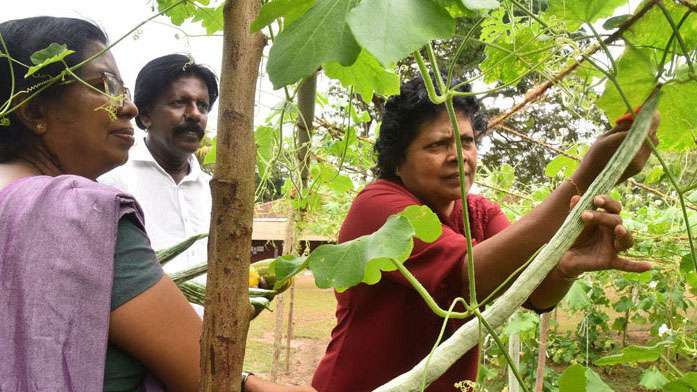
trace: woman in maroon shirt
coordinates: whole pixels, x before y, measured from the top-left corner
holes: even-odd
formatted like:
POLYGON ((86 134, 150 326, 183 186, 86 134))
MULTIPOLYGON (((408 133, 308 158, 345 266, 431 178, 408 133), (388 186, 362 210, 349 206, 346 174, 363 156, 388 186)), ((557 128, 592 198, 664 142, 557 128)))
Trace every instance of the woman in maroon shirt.
MULTIPOLYGON (((422 80, 418 78, 402 85, 400 95, 388 99, 379 137, 376 143, 378 180, 366 187, 355 199, 339 234, 339 241, 343 242, 375 232, 392 215, 411 205, 425 204, 438 214, 444 232, 437 241, 429 244, 416 240, 411 256, 405 264, 441 306, 446 309, 455 297, 467 298, 466 243, 464 233, 455 145, 452 128, 444 107, 432 104, 428 98, 422 80)), ((383 274, 383 279, 375 285, 362 284, 337 295, 337 321, 327 351, 314 375, 312 385, 320 392, 355 392, 370 391, 410 369, 428 354, 437 337, 442 323, 400 273, 396 271, 383 274)), ((478 299, 484 299, 555 233, 574 204, 604 166, 626 134, 626 125, 602 136, 593 145, 573 176, 562 184, 541 204, 515 224, 510 224, 497 205, 478 195, 468 195, 468 206, 474 244, 475 275, 478 299)), ((587 228, 572 248, 530 297, 526 306, 539 312, 550 310, 565 294, 575 278, 583 272, 607 269, 641 272, 651 268, 647 263, 632 262, 618 257, 617 252, 630 248, 633 240, 619 218, 620 204, 604 195, 594 199, 595 207, 603 210, 586 211, 582 216, 587 228)), ((455 103, 465 164, 465 184, 468 190, 474 181, 477 159, 476 137, 485 130, 486 124, 473 97, 456 97, 455 103)), ((478 349, 474 348, 459 360, 443 375, 428 387, 426 391, 456 391, 453 383, 476 378, 478 349)), ((643 148, 623 177, 627 178, 640 170, 648 157, 648 148, 643 148)), ((446 330, 446 337, 462 324, 462 320, 451 320, 446 330)), ((652 136, 657 125, 657 119, 653 125, 652 136)))

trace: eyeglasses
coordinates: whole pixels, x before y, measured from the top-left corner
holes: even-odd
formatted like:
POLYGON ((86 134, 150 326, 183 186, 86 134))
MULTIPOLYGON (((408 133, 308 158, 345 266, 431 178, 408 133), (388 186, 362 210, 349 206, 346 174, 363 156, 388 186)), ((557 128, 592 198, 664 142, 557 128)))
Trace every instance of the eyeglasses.
POLYGON ((101 77, 90 80, 85 80, 90 84, 104 93, 116 97, 122 97, 132 102, 132 97, 130 91, 116 75, 106 71, 102 73, 101 77), (95 85, 91 83, 96 82, 95 85))
MULTIPOLYGON (((132 102, 132 97, 129 89, 125 87, 121 79, 113 73, 104 70, 99 77, 87 79, 82 79, 82 81, 88 84, 93 88, 98 90, 103 93, 112 97, 123 98, 119 107, 123 106, 123 101, 127 100, 132 102)), ((63 85, 67 84, 74 83, 75 79, 64 81, 63 85)))

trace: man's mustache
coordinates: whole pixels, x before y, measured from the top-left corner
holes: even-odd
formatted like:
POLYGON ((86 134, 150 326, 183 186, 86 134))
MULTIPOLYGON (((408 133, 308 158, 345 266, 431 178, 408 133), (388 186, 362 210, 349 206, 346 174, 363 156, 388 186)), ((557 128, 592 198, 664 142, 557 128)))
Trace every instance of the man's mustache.
POLYGON ((202 128, 196 123, 184 123, 179 125, 178 125, 173 128, 174 133, 177 134, 191 132, 195 132, 200 135, 203 136, 205 132, 206 131, 202 128))

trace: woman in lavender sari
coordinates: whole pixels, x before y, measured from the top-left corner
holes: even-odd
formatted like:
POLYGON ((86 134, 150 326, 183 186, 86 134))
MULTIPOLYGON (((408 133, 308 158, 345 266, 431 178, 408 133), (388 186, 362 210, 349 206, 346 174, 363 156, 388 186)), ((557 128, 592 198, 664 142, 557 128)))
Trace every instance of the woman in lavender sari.
MULTIPOLYGON (((123 84, 104 32, 89 22, 70 18, 38 17, 0 22, 0 114, 0 179, 0 359, 0 391, 134 391, 143 390, 198 391, 201 321, 177 287, 161 270, 144 230, 142 212, 132 197, 93 181, 100 175, 125 162, 134 139, 131 121, 138 112, 123 84), (53 43, 63 44, 74 52, 26 77, 29 64, 40 62, 57 54, 44 52, 42 57, 35 54, 53 43)), ((250 376, 246 391, 305 391, 301 388, 277 386, 250 376)))

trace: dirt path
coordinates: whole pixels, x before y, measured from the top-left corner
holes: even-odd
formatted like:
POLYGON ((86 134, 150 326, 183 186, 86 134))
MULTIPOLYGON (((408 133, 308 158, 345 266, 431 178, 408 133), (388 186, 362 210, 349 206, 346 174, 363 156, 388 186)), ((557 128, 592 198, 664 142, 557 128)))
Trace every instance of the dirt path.
MULTIPOLYGON (((323 340, 312 339, 308 338, 294 338, 291 344, 292 350, 290 372, 285 372, 285 348, 282 354, 282 368, 278 378, 278 383, 297 385, 309 384, 316 368, 325 351, 327 342, 323 340)), ((269 332, 261 340, 266 343, 273 344, 273 333, 269 332)), ((270 379, 270 374, 266 373, 259 373, 263 378, 270 379)))

